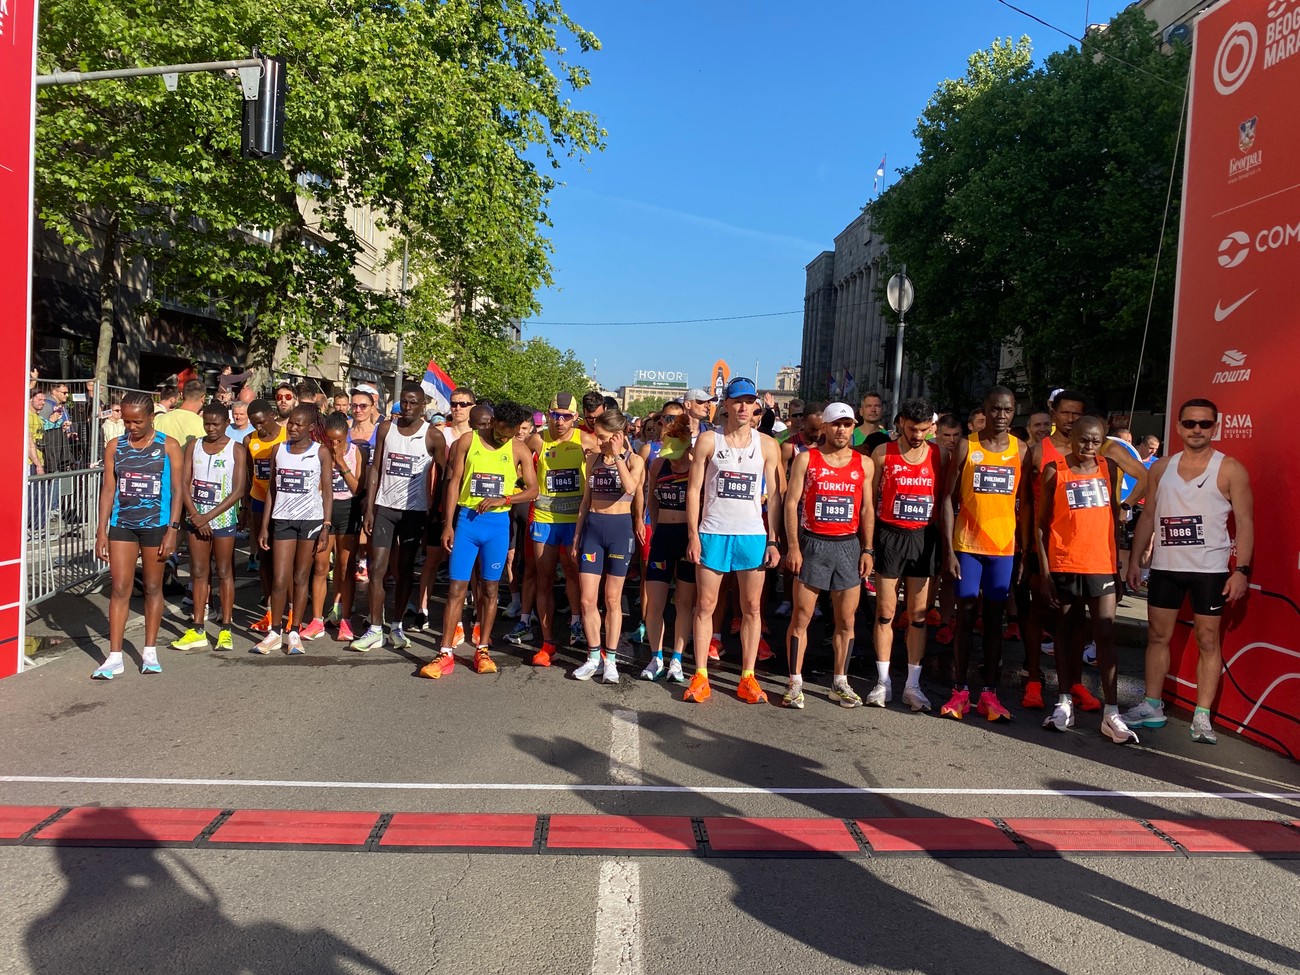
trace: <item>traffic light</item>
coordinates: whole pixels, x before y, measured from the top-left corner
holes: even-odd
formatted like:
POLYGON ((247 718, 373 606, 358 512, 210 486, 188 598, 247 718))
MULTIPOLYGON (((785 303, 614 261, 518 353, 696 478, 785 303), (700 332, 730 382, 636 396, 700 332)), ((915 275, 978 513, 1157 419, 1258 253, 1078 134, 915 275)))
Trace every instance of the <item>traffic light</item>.
POLYGON ((258 55, 263 64, 256 99, 244 99, 243 104, 241 139, 241 155, 247 159, 282 159, 284 152, 284 137, 286 88, 286 63, 284 58, 258 55))

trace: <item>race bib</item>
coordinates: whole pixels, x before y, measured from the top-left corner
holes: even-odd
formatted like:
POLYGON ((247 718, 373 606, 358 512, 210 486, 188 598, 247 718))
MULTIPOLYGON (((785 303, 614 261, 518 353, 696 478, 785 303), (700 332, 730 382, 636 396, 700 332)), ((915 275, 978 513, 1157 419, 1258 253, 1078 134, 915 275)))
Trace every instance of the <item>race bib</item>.
POLYGON ((153 499, 161 497, 162 482, 160 473, 124 472, 118 476, 118 492, 121 497, 131 499, 153 499))
POLYGON ((894 498, 891 515, 897 520, 911 522, 929 522, 933 508, 934 496, 924 496, 897 494, 894 498))
POLYGON ((1201 546, 1205 544, 1203 519, 1199 514, 1188 516, 1169 516, 1160 518, 1161 546, 1201 546))
POLYGON ((1107 484, 1101 479, 1082 480, 1068 483, 1065 490, 1067 503, 1070 509, 1082 509, 1106 507, 1110 505, 1110 492, 1107 484))
POLYGON ((1015 471, 1009 467, 982 465, 975 465, 972 483, 974 492, 978 494, 999 495, 1014 495, 1015 483, 1015 471))
POLYGON ((336 493, 345 493, 349 490, 345 478, 341 472, 335 470, 333 473, 332 490, 336 493))
POLYGON ((814 517, 817 521, 829 524, 845 524, 853 522, 853 497, 844 495, 826 495, 818 498, 814 503, 814 517))
POLYGON ((304 494, 308 493, 307 471, 289 468, 282 468, 277 471, 277 491, 284 494, 304 494))
POLYGON ((727 499, 751 501, 757 497, 758 491, 758 474, 747 472, 721 471, 718 475, 717 480, 716 497, 727 499))
POLYGON ((415 458, 411 455, 388 453, 386 457, 386 473, 391 476, 405 478, 415 477, 414 462, 415 458))
POLYGON ((270 456, 255 459, 253 465, 254 478, 263 481, 269 481, 272 463, 270 456))
POLYGON ((576 469, 564 469, 547 469, 544 489, 547 494, 565 494, 572 493, 582 490, 580 482, 580 471, 576 469))
POLYGON ((204 505, 215 506, 221 500, 219 496, 220 483, 195 480, 192 483, 192 498, 196 505, 204 505))
POLYGON ((622 492, 621 478, 616 470, 602 469, 593 472, 590 479, 592 491, 598 494, 617 494, 622 492))
POLYGON ((686 495, 684 486, 680 484, 668 484, 657 487, 656 492, 660 507, 672 510, 685 510, 686 495))
POLYGON ((492 473, 476 473, 471 474, 470 489, 470 496, 481 498, 499 498, 504 497, 504 476, 492 473))

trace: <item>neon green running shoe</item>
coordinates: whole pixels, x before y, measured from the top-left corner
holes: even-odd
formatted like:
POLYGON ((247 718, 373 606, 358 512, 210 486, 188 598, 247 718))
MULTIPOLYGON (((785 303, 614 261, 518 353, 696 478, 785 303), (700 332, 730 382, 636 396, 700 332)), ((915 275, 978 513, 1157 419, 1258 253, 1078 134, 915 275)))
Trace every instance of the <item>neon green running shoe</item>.
POLYGON ((172 647, 178 650, 187 650, 208 649, 209 643, 206 632, 191 627, 183 636, 171 643, 172 647))
POLYGON ((219 633, 216 643, 215 649, 219 651, 229 651, 234 649, 232 633, 229 629, 222 629, 219 633))

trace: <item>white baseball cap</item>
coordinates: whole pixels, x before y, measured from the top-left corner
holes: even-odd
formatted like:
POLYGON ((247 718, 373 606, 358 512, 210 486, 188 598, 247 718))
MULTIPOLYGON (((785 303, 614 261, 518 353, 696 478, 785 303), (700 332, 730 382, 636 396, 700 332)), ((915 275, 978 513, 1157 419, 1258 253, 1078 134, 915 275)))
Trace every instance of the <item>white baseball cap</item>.
POLYGON ((846 419, 852 420, 856 423, 856 416, 852 408, 847 404, 840 402, 834 402, 827 405, 822 412, 822 419, 824 424, 832 424, 838 421, 846 419))

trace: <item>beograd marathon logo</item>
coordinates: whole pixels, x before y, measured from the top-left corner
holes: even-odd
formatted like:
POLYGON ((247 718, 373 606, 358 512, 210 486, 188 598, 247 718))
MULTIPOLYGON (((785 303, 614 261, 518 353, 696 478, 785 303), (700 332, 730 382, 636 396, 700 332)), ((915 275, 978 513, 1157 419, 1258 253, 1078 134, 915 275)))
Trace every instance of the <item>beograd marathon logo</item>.
POLYGON ((1232 25, 1221 40, 1214 62, 1214 85, 1221 95, 1229 95, 1237 91, 1249 76, 1258 55, 1258 33, 1255 25, 1247 21, 1241 21, 1232 25))

